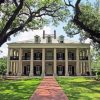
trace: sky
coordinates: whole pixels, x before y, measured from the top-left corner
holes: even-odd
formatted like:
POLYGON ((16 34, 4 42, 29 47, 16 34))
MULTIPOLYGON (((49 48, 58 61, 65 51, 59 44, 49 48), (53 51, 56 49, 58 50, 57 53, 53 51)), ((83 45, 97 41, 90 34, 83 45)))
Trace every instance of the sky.
MULTIPOLYGON (((6 42, 6 43, 3 44, 0 48, 1 52, 2 51, 4 52, 0 53, 0 58, 4 56, 7 56, 8 51, 8 47, 7 43, 9 43, 13 42, 27 40, 35 38, 34 37, 34 35, 38 35, 42 36, 43 30, 45 30, 45 33, 48 34, 53 34, 54 30, 56 30, 56 32, 57 36, 62 35, 66 36, 65 37, 65 39, 69 39, 63 29, 64 24, 62 23, 60 23, 60 25, 56 27, 49 25, 51 26, 44 26, 44 28, 40 30, 33 30, 26 32, 22 32, 15 37, 11 36, 11 40, 6 42)), ((72 40, 79 41, 79 35, 77 35, 72 38, 70 38, 72 40)), ((90 40, 88 39, 87 38, 86 43, 89 43, 90 40)), ((91 0, 92 3, 94 0, 91 0)))
POLYGON ((79 37, 78 35, 76 36, 73 37, 75 38, 71 38, 67 37, 67 35, 63 30, 62 25, 61 23, 58 27, 50 26, 44 26, 44 28, 40 30, 33 30, 26 32, 22 32, 15 37, 11 36, 11 40, 6 42, 6 43, 3 44, 0 48, 1 52, 2 51, 4 52, 0 53, 0 58, 4 56, 7 56, 8 52, 8 47, 7 43, 12 43, 13 42, 27 40, 34 39, 34 36, 37 35, 42 36, 43 34, 43 30, 45 30, 45 33, 48 34, 53 34, 55 29, 56 31, 57 36, 62 35, 66 36, 65 37, 65 39, 69 39, 73 40, 78 41, 79 37))

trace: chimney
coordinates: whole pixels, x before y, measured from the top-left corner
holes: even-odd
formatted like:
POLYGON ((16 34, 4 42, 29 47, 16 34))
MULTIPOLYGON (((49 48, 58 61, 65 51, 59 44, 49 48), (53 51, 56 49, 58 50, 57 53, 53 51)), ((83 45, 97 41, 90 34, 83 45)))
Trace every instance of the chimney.
POLYGON ((43 30, 43 39, 45 39, 45 30, 43 30))
POLYGON ((54 30, 54 39, 56 39, 56 30, 54 30))

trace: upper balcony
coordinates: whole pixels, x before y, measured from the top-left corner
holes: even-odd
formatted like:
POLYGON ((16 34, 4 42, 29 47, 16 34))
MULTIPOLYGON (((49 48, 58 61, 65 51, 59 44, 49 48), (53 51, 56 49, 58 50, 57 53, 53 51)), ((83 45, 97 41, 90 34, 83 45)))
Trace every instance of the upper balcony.
POLYGON ((68 60, 76 60, 76 52, 75 51, 71 52, 69 50, 68 55, 68 60))
POLYGON ((60 52, 56 54, 56 59, 59 60, 65 60, 65 53, 61 52, 60 52))
POLYGON ((30 60, 32 58, 29 56, 22 56, 22 60, 30 60))
POLYGON ((88 56, 80 56, 79 59, 82 60, 88 60, 88 56))
POLYGON ((19 60, 19 56, 10 56, 10 60, 19 60))
POLYGON ((35 61, 36 60, 42 60, 42 53, 40 52, 35 52, 33 56, 35 57, 33 57, 35 61))

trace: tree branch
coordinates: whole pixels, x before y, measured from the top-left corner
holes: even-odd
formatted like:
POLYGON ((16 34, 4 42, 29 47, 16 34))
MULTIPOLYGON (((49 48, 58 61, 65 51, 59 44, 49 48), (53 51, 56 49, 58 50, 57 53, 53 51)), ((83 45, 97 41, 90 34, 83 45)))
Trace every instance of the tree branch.
POLYGON ((99 38, 100 38, 100 32, 98 30, 98 32, 89 28, 88 26, 84 25, 83 21, 80 20, 79 16, 82 15, 79 5, 81 1, 82 0, 77 0, 76 4, 75 5, 75 15, 72 21, 73 21, 75 25, 76 25, 81 29, 82 29, 86 32, 90 34, 89 38, 94 39, 94 41, 100 43, 100 40, 96 39, 99 38))
POLYGON ((66 1, 67 0, 64 0, 65 5, 68 6, 72 6, 70 7, 75 8, 74 5, 71 4, 70 0, 68 0, 68 4, 66 1))
POLYGON ((0 34, 0 37, 4 36, 12 24, 18 14, 21 9, 22 9, 24 0, 20 0, 20 4, 19 5, 16 9, 11 17, 7 22, 5 26, 0 34))

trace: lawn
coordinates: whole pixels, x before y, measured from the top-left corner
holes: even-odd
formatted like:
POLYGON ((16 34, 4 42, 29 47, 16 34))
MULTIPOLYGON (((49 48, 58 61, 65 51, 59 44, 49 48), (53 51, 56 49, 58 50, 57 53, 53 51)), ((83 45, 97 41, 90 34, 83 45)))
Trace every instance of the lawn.
POLYGON ((60 85, 64 91, 67 96, 68 96, 69 100, 100 100, 100 81, 96 81, 92 79, 83 77, 68 77, 70 78, 66 77, 68 78, 62 77, 58 77, 57 80, 60 85))
POLYGON ((34 79, 22 80, 9 80, 1 81, 0 79, 0 100, 29 100, 30 97, 36 89, 36 88, 39 84, 41 80, 41 78, 32 78, 34 79))

